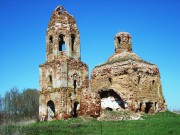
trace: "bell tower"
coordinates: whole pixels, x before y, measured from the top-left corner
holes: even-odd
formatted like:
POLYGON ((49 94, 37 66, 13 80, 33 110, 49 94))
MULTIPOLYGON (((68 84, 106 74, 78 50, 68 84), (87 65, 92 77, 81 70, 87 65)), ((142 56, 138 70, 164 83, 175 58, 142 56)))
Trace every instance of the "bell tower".
POLYGON ((78 29, 74 17, 67 12, 62 6, 58 6, 53 12, 50 19, 46 32, 46 62, 40 65, 40 78, 39 83, 40 87, 39 108, 39 114, 40 118, 47 118, 47 120, 60 119, 65 119, 66 116, 73 117, 77 115, 76 110, 77 112, 77 107, 81 99, 82 91, 88 89, 88 66, 80 60, 80 38, 78 29))
POLYGON ((76 22, 73 16, 68 13, 63 7, 64 6, 58 6, 53 12, 51 16, 50 21, 47 28, 46 35, 46 61, 48 62, 52 61, 56 59, 60 59, 63 57, 69 57, 73 58, 77 60, 80 59, 80 41, 79 32, 77 27, 76 22))

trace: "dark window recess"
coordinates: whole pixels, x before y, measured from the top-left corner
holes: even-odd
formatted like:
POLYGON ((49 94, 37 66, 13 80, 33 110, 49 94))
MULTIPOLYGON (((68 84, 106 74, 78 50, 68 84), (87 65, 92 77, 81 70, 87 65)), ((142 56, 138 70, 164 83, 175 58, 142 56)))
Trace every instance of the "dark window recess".
POLYGON ((53 36, 50 36, 49 39, 49 43, 53 43, 53 36))
POLYGON ((113 111, 113 109, 109 107, 105 108, 105 110, 113 111))
POLYGON ((59 6, 56 10, 56 11, 60 11, 60 7, 59 6))
POLYGON ((59 51, 65 51, 65 44, 64 39, 64 35, 60 34, 62 35, 59 35, 58 39, 59 47, 59 51))
POLYGON ((56 13, 57 11, 60 16, 61 12, 65 12, 65 9, 63 7, 59 7, 56 9, 56 13))
POLYGON ((72 46, 72 51, 74 51, 74 47, 75 39, 75 34, 71 34, 71 38, 72 46))
POLYGON ((152 83, 153 85, 155 82, 155 80, 153 80, 152 83))
POLYGON ((112 78, 109 78, 109 81, 111 85, 112 83, 112 78))
POLYGON ((74 89, 74 94, 76 94, 76 89, 77 83, 76 85, 76 81, 75 79, 73 83, 74 89))
POLYGON ((119 37, 117 37, 119 45, 121 42, 121 38, 119 37))
POLYGON ((138 85, 140 82, 140 75, 138 78, 138 85))
POLYGON ((53 81, 52 80, 52 76, 50 74, 49 78, 49 82, 51 85, 53 81))
POLYGON ((76 81, 75 79, 73 85, 74 85, 74 89, 76 89, 77 86, 76 81))
POLYGON ((141 112, 142 107, 142 103, 140 103, 140 106, 139 111, 141 112))
POLYGON ((50 108, 54 113, 55 115, 55 106, 53 101, 51 100, 47 102, 47 106, 51 107, 50 108))

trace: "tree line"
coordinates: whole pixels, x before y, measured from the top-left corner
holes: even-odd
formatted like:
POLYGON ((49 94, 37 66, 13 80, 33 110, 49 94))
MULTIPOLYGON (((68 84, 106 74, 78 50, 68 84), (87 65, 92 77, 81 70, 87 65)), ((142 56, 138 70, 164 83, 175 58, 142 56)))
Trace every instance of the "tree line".
POLYGON ((32 119, 38 120, 39 102, 39 92, 35 89, 24 89, 21 93, 18 88, 14 87, 5 93, 5 94, 3 98, 0 94, 0 124, 12 122, 16 122, 18 121, 32 119))

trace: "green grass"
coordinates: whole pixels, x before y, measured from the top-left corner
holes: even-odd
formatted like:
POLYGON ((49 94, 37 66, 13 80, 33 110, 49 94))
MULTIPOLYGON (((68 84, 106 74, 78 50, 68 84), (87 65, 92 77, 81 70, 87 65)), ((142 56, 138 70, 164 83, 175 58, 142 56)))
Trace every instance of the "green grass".
POLYGON ((86 118, 83 117, 71 119, 64 121, 56 120, 58 121, 46 122, 40 122, 25 126, 7 126, 5 127, 1 126, 0 129, 0 133, 6 134, 10 134, 31 135, 180 135, 180 115, 167 111, 162 113, 158 113, 154 115, 147 115, 147 114, 142 116, 144 120, 119 121, 97 121, 96 119, 86 118))

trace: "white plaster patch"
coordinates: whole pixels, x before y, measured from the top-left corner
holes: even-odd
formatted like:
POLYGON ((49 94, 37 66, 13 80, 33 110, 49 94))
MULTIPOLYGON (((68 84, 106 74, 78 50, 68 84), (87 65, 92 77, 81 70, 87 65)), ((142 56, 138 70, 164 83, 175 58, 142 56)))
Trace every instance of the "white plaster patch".
POLYGON ((118 99, 111 96, 110 97, 104 98, 101 99, 101 107, 104 109, 108 107, 113 109, 114 110, 118 109, 120 107, 119 104, 123 101, 118 100, 118 99))

